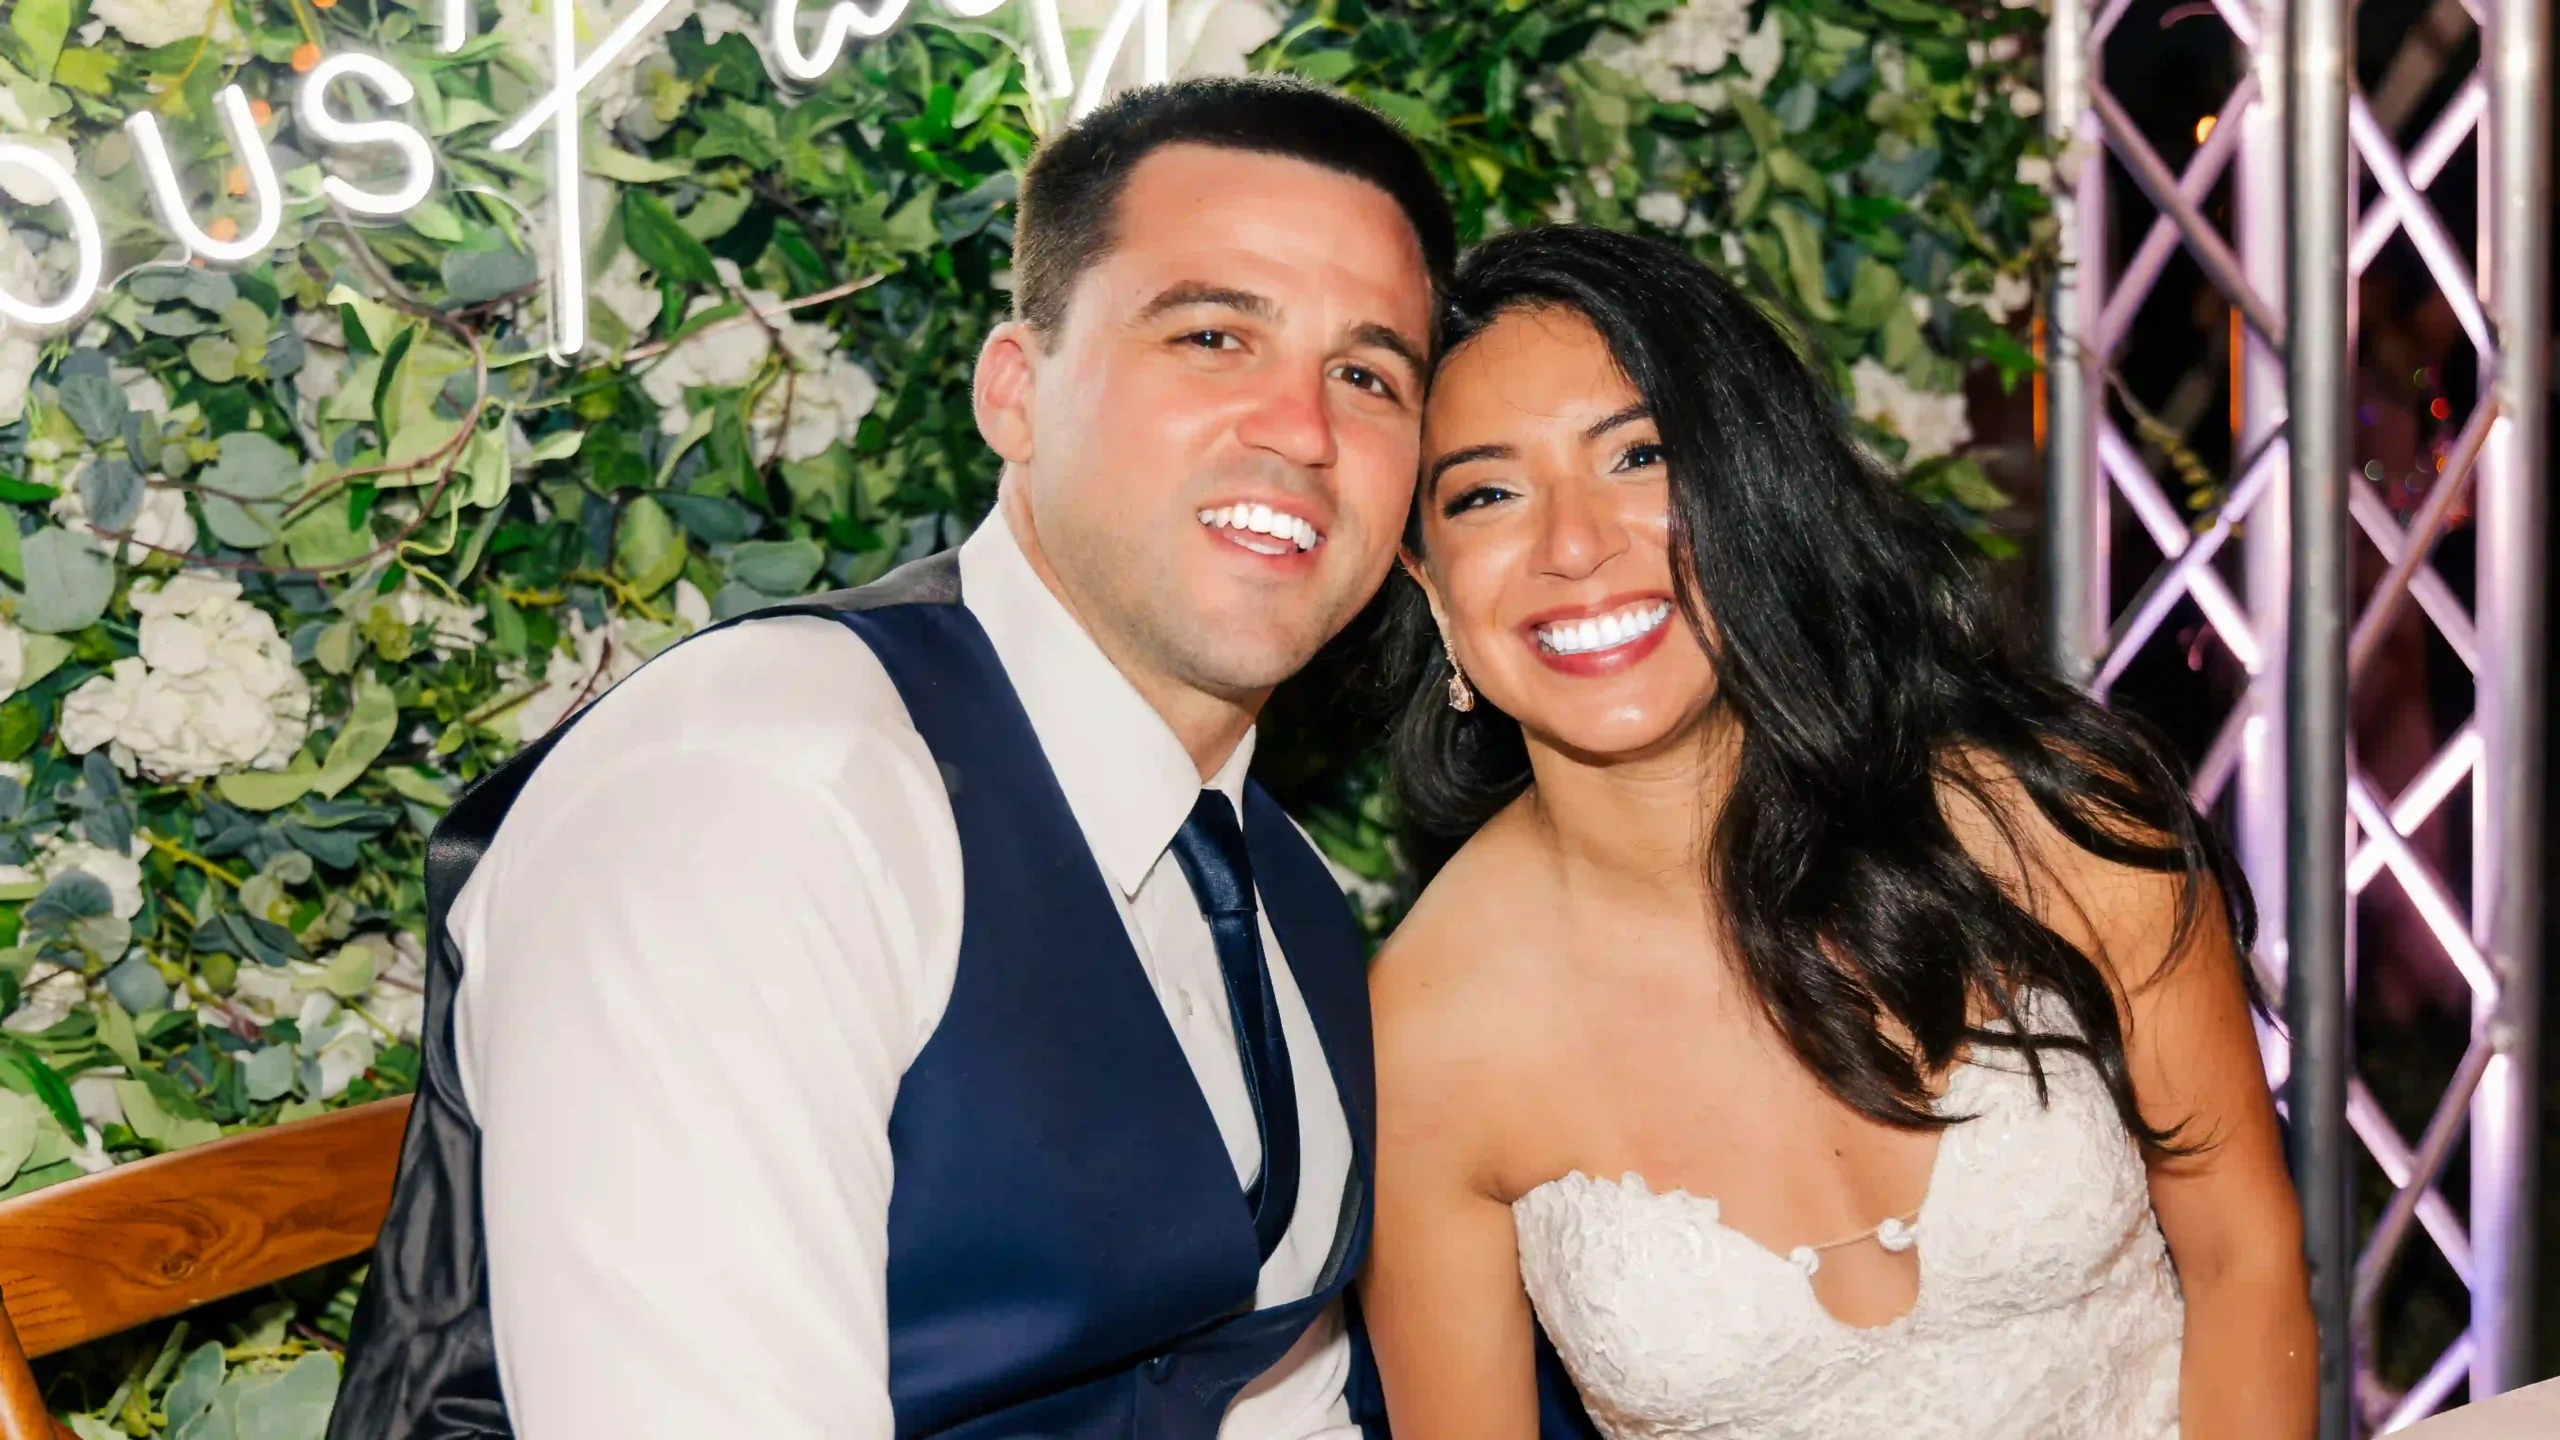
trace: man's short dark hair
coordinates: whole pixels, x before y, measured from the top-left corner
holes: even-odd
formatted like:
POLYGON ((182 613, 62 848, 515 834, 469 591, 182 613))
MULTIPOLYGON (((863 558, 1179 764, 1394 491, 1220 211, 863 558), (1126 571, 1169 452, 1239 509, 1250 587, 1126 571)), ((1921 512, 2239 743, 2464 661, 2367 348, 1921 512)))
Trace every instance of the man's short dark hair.
POLYGON ((1412 140, 1383 116, 1337 91, 1290 77, 1264 75, 1195 78, 1131 90, 1050 138, 1035 154, 1021 183, 1014 237, 1014 315, 1038 333, 1052 336, 1063 322, 1075 284, 1115 243, 1114 219, 1118 200, 1139 163, 1162 146, 1192 144, 1301 160, 1373 185, 1396 201, 1414 230, 1433 286, 1433 310, 1455 264, 1455 226, 1444 194, 1412 140))

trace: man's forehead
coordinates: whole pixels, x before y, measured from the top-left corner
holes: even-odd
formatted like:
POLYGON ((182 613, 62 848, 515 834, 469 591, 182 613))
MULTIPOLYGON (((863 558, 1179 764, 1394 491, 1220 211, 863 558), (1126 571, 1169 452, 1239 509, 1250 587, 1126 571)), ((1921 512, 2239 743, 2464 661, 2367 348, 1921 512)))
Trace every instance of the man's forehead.
POLYGON ((1140 161, 1118 198, 1105 263, 1117 255, 1139 263, 1127 269, 1182 268, 1211 260, 1267 269, 1276 280, 1303 269, 1343 283, 1413 293, 1415 307, 1427 310, 1428 270, 1411 223, 1396 199, 1368 180, 1291 157, 1181 143, 1164 147, 1140 161))

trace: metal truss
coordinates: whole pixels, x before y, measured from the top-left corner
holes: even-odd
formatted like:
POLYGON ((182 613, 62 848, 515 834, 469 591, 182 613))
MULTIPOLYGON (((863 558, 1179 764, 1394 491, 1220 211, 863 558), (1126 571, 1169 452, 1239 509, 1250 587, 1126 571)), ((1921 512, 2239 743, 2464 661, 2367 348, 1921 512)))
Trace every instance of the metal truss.
POLYGON ((2195 772, 2195 800, 2226 812, 2265 921, 2254 963, 2288 1020, 2262 1036, 2272 1082, 2282 1086, 2322 1329, 2322 1436, 2397 1429, 2435 1410, 2466 1380, 2475 1399, 2530 1380, 2541 817, 2544 699, 2543 478, 2547 456, 2550 7, 2547 0, 2461 0, 2482 38, 2480 65, 2418 135, 2397 135, 2355 86, 2350 0, 2212 0, 2211 9, 2250 63, 2182 171, 2167 164, 2106 87, 2102 55, 2133 0, 2054 0, 2046 60, 2062 263, 2047 310, 2048 616, 2053 660, 2104 698, 2187 601, 2246 679, 2195 772), (2356 465, 2347 407, 2358 355, 2352 295, 2357 278, 2403 236, 2449 309, 2479 365, 2479 400, 2406 520, 2356 465), (2147 466, 2109 400, 2115 359, 2171 258, 2183 248, 2234 313, 2234 463, 2203 514, 2190 514, 2147 466), (2354 906, 2377 886, 2396 887, 2475 1000, 2470 1045, 2414 1144, 2355 1075, 2348 1027, 2354 906), (2387 635, 2413 612, 2472 676, 2475 712, 2407 786, 2389 794, 2354 763, 2349 701, 2387 635), (2414 1232, 2422 1233, 2471 1292, 2470 1325, 2417 1384, 2394 1396, 2361 1372, 2385 1280, 2414 1232), (2474 830, 2467 895, 2410 840, 2456 794, 2467 794, 2474 830), (2482 209, 2468 250, 2428 193, 2466 148, 2475 162, 2482 209), (2465 519, 2476 527, 2474 606, 2433 565, 2437 542, 2465 519), (2358 1145, 2395 1188, 2377 1223, 2360 1237, 2349 1181, 2358 1145), (2127 175, 2152 210, 2138 243, 2119 250, 2108 184, 2127 175), (2159 562, 2128 596, 2111 584, 2118 538, 2147 542, 2159 562), (2437 1188, 2468 1128, 2468 1214, 2437 1188), (2348 566, 2358 536, 2389 572, 2359 599, 2348 566), (2233 203, 2228 235, 2205 212, 2227 178, 2233 203))

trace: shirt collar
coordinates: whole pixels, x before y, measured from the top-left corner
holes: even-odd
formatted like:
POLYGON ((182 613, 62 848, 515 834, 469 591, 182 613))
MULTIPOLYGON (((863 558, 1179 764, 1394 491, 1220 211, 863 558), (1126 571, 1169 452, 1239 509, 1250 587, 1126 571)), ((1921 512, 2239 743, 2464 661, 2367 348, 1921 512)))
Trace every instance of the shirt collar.
MULTIPOLYGON (((963 601, 989 638, 1089 846, 1124 897, 1133 897, 1188 817, 1204 785, 1185 746, 1031 567, 999 506, 959 549, 963 601)), ((1208 784, 1242 809, 1242 792, 1256 737, 1250 729, 1208 784)))

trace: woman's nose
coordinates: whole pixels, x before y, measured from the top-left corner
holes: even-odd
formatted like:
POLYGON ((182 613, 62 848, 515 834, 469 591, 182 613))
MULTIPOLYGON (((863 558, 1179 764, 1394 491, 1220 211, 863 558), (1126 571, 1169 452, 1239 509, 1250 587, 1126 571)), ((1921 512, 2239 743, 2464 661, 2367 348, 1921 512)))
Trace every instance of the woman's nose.
POLYGON ((1542 542, 1542 568, 1559 578, 1580 579, 1589 576, 1627 549, 1628 529, 1611 507, 1587 485, 1564 485, 1551 490, 1542 542))

